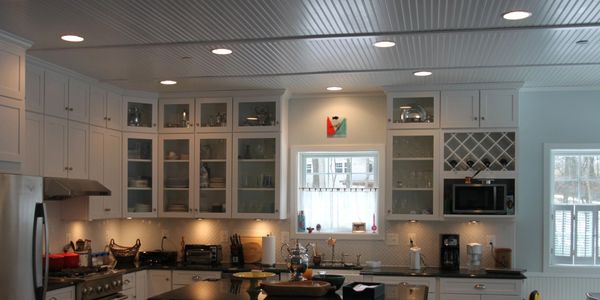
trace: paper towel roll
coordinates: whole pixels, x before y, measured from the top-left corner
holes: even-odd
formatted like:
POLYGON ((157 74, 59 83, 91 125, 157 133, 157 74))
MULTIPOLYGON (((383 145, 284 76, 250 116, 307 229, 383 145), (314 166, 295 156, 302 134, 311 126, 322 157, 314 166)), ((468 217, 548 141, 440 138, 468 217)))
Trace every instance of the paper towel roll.
POLYGON ((268 265, 270 266, 275 265, 276 261, 276 241, 275 237, 271 235, 267 235, 267 236, 262 237, 262 246, 263 250, 262 261, 262 265, 268 265))

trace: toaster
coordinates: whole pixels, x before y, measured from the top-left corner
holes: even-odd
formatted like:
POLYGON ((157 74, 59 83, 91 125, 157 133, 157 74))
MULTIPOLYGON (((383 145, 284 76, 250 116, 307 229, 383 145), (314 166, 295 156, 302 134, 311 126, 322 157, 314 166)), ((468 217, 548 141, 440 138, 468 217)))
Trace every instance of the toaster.
POLYGON ((184 246, 185 264, 210 265, 217 265, 221 264, 222 258, 222 245, 209 245, 193 244, 189 244, 184 246))

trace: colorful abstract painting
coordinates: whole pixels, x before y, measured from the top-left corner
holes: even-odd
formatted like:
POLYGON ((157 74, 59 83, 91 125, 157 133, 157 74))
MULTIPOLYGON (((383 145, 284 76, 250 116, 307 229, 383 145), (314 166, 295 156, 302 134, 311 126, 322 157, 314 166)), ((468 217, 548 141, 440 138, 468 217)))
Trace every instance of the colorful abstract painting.
POLYGON ((346 118, 344 118, 336 116, 331 116, 333 117, 327 117, 327 137, 346 137, 347 127, 347 125, 346 118))

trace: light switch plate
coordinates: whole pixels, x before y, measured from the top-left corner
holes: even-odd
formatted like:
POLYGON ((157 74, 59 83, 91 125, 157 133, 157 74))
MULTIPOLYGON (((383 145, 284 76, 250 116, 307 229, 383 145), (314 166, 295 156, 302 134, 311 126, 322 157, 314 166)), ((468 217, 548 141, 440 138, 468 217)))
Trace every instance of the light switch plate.
POLYGON ((386 236, 386 245, 392 246, 399 245, 399 238, 398 234, 394 233, 387 233, 386 236))

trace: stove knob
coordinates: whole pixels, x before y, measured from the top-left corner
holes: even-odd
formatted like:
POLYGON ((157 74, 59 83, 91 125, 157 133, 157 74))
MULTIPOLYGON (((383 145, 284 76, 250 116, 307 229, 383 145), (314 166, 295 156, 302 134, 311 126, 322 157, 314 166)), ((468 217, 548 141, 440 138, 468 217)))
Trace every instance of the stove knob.
POLYGON ((118 285, 117 281, 115 279, 113 282, 112 280, 112 285, 113 287, 117 287, 118 285))
POLYGON ((84 294, 84 295, 88 293, 88 288, 84 287, 82 290, 82 294, 84 294))
POLYGON ((102 293, 103 289, 102 286, 98 285, 96 288, 96 292, 99 294, 102 293))
POLYGON ((120 280, 121 279, 117 280, 117 285, 120 286, 122 285, 122 281, 120 280))
POLYGON ((110 285, 109 284, 105 284, 104 286, 104 290, 106 291, 110 290, 110 285))

